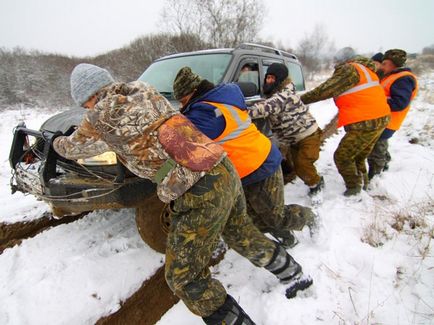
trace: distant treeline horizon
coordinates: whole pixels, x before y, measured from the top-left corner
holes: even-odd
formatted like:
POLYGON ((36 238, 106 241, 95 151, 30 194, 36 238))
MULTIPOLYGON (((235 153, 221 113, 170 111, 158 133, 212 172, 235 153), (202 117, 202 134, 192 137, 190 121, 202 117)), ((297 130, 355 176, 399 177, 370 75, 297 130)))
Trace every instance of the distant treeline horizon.
MULTIPOLYGON (((10 50, 0 47, 0 108, 19 106, 19 105, 54 108, 74 106, 70 93, 69 77, 72 70, 77 63, 86 62, 100 66, 110 71, 116 80, 125 82, 136 80, 142 73, 154 60, 163 56, 172 54, 214 48, 211 44, 204 42, 196 34, 177 34, 161 33, 138 38, 126 46, 92 57, 79 57, 48 53, 35 50, 26 50, 18 48, 10 50)), ((291 49, 279 48, 296 54, 303 65, 305 73, 308 79, 321 70, 332 68, 332 59, 330 55, 321 55, 313 50, 317 37, 313 34, 310 38, 306 38, 295 50, 291 49)), ((434 66, 434 44, 422 50, 426 62, 418 62, 418 64, 434 66)), ((260 41, 261 44, 276 47, 273 43, 260 41)))

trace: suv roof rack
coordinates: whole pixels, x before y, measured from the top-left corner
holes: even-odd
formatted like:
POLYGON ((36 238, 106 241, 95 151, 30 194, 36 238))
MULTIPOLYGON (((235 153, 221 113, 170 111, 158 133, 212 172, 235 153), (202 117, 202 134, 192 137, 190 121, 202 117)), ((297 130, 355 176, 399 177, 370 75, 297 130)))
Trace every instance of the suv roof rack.
POLYGON ((265 52, 269 52, 273 53, 277 55, 289 57, 294 59, 298 59, 297 58, 294 54, 284 51, 272 47, 259 44, 251 43, 241 43, 234 49, 251 49, 253 48, 262 50, 265 52))

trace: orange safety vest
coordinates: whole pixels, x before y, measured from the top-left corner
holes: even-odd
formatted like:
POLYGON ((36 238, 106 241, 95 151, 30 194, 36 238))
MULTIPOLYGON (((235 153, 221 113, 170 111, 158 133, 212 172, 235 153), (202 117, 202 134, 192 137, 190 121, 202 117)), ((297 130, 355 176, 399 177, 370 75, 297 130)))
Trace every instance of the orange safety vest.
MULTIPOLYGON (((390 89, 394 82, 398 79, 404 76, 411 76, 415 81, 416 86, 411 95, 410 102, 417 95, 418 89, 418 83, 415 75, 408 71, 403 71, 393 74, 392 74, 381 80, 381 85, 384 89, 385 94, 387 98, 390 98, 390 89)), ((391 111, 391 119, 389 123, 386 128, 397 131, 399 129, 408 112, 410 108, 410 103, 407 107, 400 111, 391 111)))
POLYGON ((259 168, 266 159, 271 149, 271 141, 264 135, 260 132, 252 122, 247 112, 240 109, 235 106, 206 101, 206 103, 215 107, 220 110, 224 117, 227 125, 221 135, 213 140, 222 145, 236 169, 240 178, 247 176, 259 168))
POLYGON ((390 109, 387 103, 387 100, 376 73, 359 63, 351 62, 350 64, 355 67, 359 75, 359 83, 333 99, 339 110, 338 119, 338 127, 363 121, 379 118, 385 116, 390 115, 390 109))

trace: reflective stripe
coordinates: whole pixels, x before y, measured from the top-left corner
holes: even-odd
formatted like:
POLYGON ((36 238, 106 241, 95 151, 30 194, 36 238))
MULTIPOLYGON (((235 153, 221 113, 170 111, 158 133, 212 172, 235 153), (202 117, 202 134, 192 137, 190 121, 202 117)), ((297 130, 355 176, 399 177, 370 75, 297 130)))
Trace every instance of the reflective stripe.
POLYGON ((389 86, 389 85, 392 81, 396 81, 392 79, 394 78, 386 78, 386 79, 382 84, 382 86, 384 89, 389 86))
POLYGON ((233 139, 237 138, 242 132, 249 128, 250 124, 251 124, 251 120, 249 116, 247 118, 244 122, 241 119, 237 111, 233 106, 225 104, 222 104, 229 112, 234 120, 237 124, 237 128, 235 129, 231 132, 221 139, 216 142, 220 144, 221 144, 233 139))
POLYGON ((366 78, 367 82, 361 85, 356 86, 349 89, 338 96, 338 97, 356 92, 373 87, 378 86, 380 82, 376 81, 373 81, 370 74, 369 73, 366 69, 366 67, 361 64, 357 63, 353 63, 356 65, 361 69, 366 78))
POLYGON ((357 63, 355 63, 363 72, 366 78, 368 83, 373 81, 372 80, 372 79, 368 71, 367 71, 365 66, 361 64, 357 63))

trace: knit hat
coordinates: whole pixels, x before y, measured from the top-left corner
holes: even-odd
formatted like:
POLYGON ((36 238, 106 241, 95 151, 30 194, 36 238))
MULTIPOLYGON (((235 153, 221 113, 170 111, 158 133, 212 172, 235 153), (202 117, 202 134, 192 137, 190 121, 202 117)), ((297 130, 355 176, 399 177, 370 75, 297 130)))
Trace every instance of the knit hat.
POLYGON ((97 66, 90 64, 83 63, 76 66, 73 70, 70 77, 71 91, 71 95, 73 99, 77 105, 81 106, 100 90, 101 88, 114 82, 114 80, 110 73, 106 70, 97 66))
POLYGON ((173 85, 174 94, 174 98, 178 100, 191 93, 197 88, 203 79, 198 75, 193 72, 190 67, 182 67, 178 72, 175 78, 173 85))
POLYGON ((404 66, 405 63, 407 58, 407 54, 404 50, 398 49, 392 49, 387 51, 386 51, 384 55, 383 60, 385 60, 387 59, 392 61, 396 67, 400 67, 404 66))
POLYGON ((357 55, 353 48, 349 47, 344 47, 337 52, 334 57, 334 62, 337 63, 342 63, 347 61, 353 58, 357 55))
POLYGON ((279 84, 287 78, 289 73, 287 68, 286 65, 279 63, 272 63, 268 68, 266 73, 265 78, 269 75, 272 75, 276 77, 276 80, 279 84))
POLYGON ((379 52, 375 54, 371 57, 371 60, 378 62, 380 62, 380 64, 383 60, 384 55, 383 54, 382 52, 379 52))

